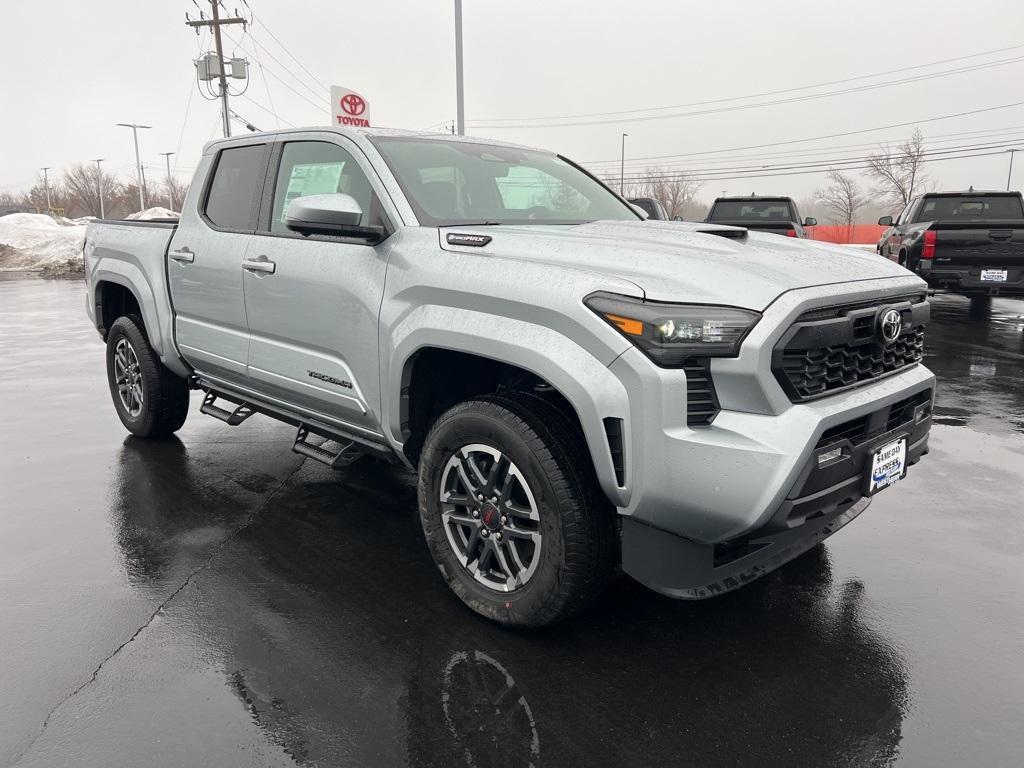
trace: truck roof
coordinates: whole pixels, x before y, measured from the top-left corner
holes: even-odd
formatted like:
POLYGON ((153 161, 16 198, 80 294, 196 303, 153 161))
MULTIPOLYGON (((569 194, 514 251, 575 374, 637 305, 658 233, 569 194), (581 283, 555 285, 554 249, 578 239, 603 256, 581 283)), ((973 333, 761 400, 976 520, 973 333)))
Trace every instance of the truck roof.
POLYGON ((973 188, 968 190, 954 191, 933 192, 925 193, 922 197, 930 198, 937 197, 979 196, 997 195, 998 196, 1015 195, 1020 196, 1021 192, 1010 190, 978 190, 973 188))
POLYGON ((221 138, 213 140, 204 145, 203 154, 209 154, 223 145, 263 137, 269 138, 299 133, 320 132, 335 133, 349 138, 357 142, 365 141, 369 137, 375 136, 421 138, 440 141, 466 142, 545 152, 550 152, 550 150, 480 137, 461 136, 445 133, 379 127, 361 128, 326 125, 320 126, 295 127, 291 128, 244 133, 227 138, 221 138))
POLYGON ((717 197, 714 202, 743 201, 772 201, 774 200, 792 202, 792 198, 787 196, 771 196, 751 195, 749 196, 729 196, 717 197))

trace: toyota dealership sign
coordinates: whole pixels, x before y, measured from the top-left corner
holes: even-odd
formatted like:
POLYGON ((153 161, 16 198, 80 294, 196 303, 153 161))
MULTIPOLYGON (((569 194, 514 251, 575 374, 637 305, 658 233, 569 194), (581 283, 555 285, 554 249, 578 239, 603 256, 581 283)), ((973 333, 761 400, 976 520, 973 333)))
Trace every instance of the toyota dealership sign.
POLYGON ((368 101, 359 93, 350 89, 339 86, 331 86, 331 125, 362 127, 370 127, 370 113, 368 101))

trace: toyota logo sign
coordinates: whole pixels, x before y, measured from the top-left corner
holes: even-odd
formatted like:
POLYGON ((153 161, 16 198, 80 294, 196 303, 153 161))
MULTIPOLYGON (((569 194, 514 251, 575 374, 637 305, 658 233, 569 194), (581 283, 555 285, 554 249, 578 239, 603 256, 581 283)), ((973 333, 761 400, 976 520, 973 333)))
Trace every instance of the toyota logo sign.
POLYGON ((367 99, 362 95, 348 88, 333 85, 330 90, 331 96, 331 121, 332 125, 362 128, 367 128, 371 127, 370 105, 367 99))
POLYGON ((359 116, 365 111, 366 105, 365 100, 357 94, 353 93, 349 93, 340 99, 340 105, 343 111, 352 116, 359 116))
POLYGON ((878 330, 882 340, 887 344, 896 341, 901 334, 903 325, 901 313, 895 309, 888 309, 882 311, 879 319, 878 330))

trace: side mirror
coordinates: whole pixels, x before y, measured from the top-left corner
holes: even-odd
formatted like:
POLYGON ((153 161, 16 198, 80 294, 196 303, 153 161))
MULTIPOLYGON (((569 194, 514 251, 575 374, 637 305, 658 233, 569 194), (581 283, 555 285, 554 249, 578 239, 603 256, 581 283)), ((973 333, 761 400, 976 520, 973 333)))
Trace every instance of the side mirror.
POLYGON ((638 205, 630 203, 631 208, 639 215, 645 220, 650 218, 648 212, 638 205))
POLYGON ((878 219, 878 225, 885 226, 893 226, 893 216, 883 216, 878 219))
POLYGON ((674 221, 681 222, 685 221, 685 220, 682 216, 678 215, 674 216, 672 220, 674 221))
POLYGON ((806 217, 804 221, 803 226, 807 227, 810 226, 817 226, 817 219, 813 217, 806 217))
POLYGON ((360 224, 364 213, 356 199, 346 194, 336 193, 305 196, 294 199, 288 206, 285 217, 285 224, 288 229, 304 235, 319 234, 363 239, 375 243, 383 239, 384 231, 381 226, 364 226, 360 224))

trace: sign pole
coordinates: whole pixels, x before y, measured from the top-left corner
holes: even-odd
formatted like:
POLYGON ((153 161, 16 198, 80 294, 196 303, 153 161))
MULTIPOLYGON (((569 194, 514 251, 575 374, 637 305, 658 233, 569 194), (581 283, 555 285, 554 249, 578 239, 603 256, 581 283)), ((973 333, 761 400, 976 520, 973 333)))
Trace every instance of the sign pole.
POLYGON ((455 0, 455 27, 456 85, 457 107, 457 134, 461 136, 465 135, 464 114, 463 64, 462 5, 462 0, 455 0))

